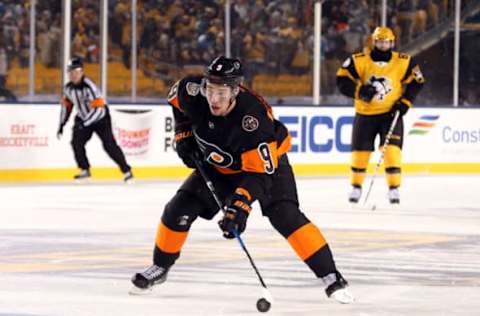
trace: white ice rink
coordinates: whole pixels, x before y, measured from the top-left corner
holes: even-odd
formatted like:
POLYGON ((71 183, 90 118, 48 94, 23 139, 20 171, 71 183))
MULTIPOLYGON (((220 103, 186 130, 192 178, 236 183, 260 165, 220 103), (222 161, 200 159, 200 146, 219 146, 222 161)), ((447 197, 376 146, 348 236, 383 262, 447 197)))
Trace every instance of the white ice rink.
MULTIPOLYGON (((194 224, 181 257, 169 275, 169 279, 149 297, 128 296, 131 275, 150 265, 156 227, 164 206, 178 186, 179 182, 138 182, 133 185, 113 183, 26 185, 0 185, 0 316, 92 315, 257 315, 255 304, 261 293, 257 278, 237 242, 223 239, 215 221, 199 220, 194 224)), ((349 187, 347 178, 300 179, 298 185, 302 208, 309 218, 318 225, 331 245, 338 267, 350 284, 350 289, 357 299, 353 305, 341 305, 326 298, 323 286, 296 256, 287 243, 255 209, 243 237, 275 300, 268 315, 480 315, 480 176, 405 176, 402 191, 401 209, 390 209, 386 202, 386 184, 378 177, 370 199, 377 204, 377 210, 351 209, 346 201, 349 187)))

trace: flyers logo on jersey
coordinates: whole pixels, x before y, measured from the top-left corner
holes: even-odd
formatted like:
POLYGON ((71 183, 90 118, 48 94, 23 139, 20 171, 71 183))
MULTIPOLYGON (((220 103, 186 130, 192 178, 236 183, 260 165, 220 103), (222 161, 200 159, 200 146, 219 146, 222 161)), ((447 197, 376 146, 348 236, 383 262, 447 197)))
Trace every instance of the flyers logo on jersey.
POLYGON ((234 162, 233 156, 216 145, 212 143, 210 143, 198 136, 198 135, 194 130, 194 135, 201 150, 206 158, 205 160, 209 163, 215 166, 222 168, 227 168, 231 166, 234 162))
POLYGON ((222 164, 225 159, 224 157, 216 152, 212 152, 207 158, 218 164, 222 164))
POLYGON ((242 122, 242 127, 245 131, 250 132, 254 131, 255 130, 259 127, 259 123, 258 119, 252 116, 248 115, 247 115, 243 117, 242 122))

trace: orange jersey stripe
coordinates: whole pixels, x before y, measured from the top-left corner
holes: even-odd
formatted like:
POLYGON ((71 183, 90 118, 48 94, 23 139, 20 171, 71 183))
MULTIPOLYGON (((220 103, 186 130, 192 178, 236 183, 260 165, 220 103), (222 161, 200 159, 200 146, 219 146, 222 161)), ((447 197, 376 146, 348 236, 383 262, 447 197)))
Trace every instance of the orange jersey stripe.
POLYGON ((183 245, 187 238, 188 232, 180 232, 172 230, 163 224, 163 222, 160 222, 157 232, 156 241, 156 246, 164 252, 169 253, 176 253, 180 252, 183 245))
POLYGON ((278 146, 277 152, 278 156, 280 156, 286 153, 290 150, 291 146, 291 140, 292 138, 289 132, 288 135, 285 139, 284 139, 279 147, 278 146))
POLYGON ((169 99, 168 100, 169 104, 170 104, 179 110, 183 112, 183 110, 181 109, 179 101, 177 96, 175 96, 169 99))
MULTIPOLYGON (((241 154, 242 168, 243 171, 255 172, 260 173, 266 173, 266 166, 269 162, 264 160, 260 154, 259 150, 260 149, 256 148, 245 152, 241 154)), ((277 145, 276 141, 268 143, 268 145, 270 152, 271 163, 272 163, 274 168, 277 168, 278 164, 278 160, 277 145)))
POLYGON ((93 100, 92 100, 90 104, 92 108, 102 107, 105 106, 106 103, 104 99, 102 98, 98 98, 93 100))
POLYGON ((287 239, 291 246, 295 251, 300 258, 305 261, 320 249, 326 245, 326 242, 323 236, 317 227, 312 223, 308 223, 294 231, 287 239))

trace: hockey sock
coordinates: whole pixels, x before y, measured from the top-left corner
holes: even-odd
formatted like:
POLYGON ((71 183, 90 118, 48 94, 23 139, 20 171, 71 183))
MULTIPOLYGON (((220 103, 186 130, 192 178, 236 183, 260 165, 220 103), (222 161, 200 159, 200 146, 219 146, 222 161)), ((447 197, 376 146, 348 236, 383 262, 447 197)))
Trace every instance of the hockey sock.
POLYGON ((351 184, 354 186, 361 187, 364 181, 369 160, 371 153, 370 151, 352 151, 352 157, 351 172, 352 170, 351 179, 351 184))
POLYGON ((385 167, 386 177, 387 183, 389 187, 399 187, 401 183, 401 148, 395 145, 388 145, 385 151, 385 167))

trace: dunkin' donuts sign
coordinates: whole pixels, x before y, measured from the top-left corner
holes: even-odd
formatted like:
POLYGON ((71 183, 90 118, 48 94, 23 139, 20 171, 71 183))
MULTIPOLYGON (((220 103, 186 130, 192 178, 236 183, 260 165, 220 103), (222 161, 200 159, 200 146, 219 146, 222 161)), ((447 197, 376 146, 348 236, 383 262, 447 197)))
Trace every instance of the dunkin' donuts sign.
POLYGON ((113 124, 114 135, 118 144, 127 156, 146 156, 149 152, 152 134, 151 130, 153 117, 154 114, 152 110, 133 110, 115 109, 113 124))

